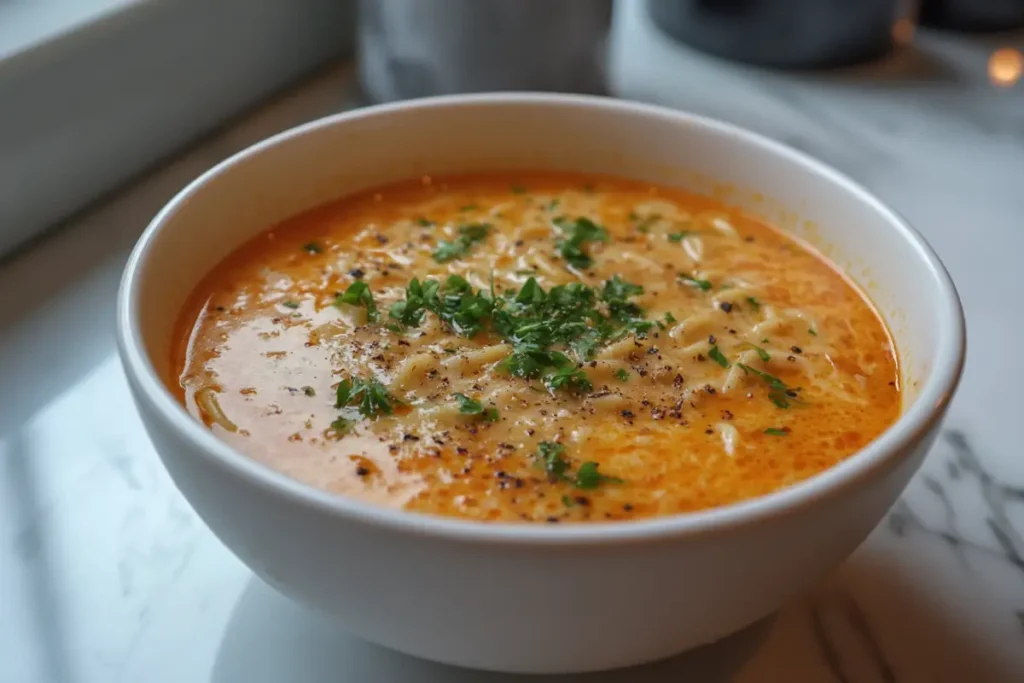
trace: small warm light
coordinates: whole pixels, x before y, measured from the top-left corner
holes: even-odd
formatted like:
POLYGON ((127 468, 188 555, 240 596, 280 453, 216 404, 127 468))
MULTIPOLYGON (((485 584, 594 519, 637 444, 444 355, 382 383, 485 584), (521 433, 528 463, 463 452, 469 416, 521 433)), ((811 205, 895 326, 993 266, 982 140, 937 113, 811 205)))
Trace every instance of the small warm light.
POLYGON ((1019 50, 1011 48, 1002 48, 992 53, 988 62, 988 75, 993 85, 1000 87, 1010 87, 1019 81, 1024 73, 1024 55, 1019 50))
POLYGON ((892 37, 894 42, 898 45, 907 45, 911 43, 914 37, 915 27, 913 22, 908 18, 901 18, 894 23, 892 29, 892 37))

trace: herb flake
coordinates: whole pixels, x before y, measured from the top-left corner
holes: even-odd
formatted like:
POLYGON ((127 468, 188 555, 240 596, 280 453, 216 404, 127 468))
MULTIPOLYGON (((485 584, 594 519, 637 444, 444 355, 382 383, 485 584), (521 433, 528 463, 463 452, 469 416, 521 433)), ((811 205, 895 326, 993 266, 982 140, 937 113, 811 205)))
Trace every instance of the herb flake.
POLYGON ((593 265, 593 259, 585 248, 588 243, 608 242, 608 231, 587 217, 579 217, 573 220, 562 217, 554 219, 555 225, 560 229, 565 238, 556 243, 560 256, 573 267, 580 269, 585 269, 593 265))
POLYGON ((349 285, 347 289, 340 295, 336 298, 335 305, 346 304, 356 306, 365 306, 367 313, 367 321, 373 323, 379 322, 379 313, 374 301, 372 293, 368 284, 362 281, 355 281, 349 285))
POLYGON ((711 290, 713 286, 711 282, 705 279, 695 278, 687 274, 679 273, 678 276, 682 282, 699 289, 702 291, 707 291, 711 290))
POLYGON ((384 415, 391 415, 394 411, 393 403, 401 403, 390 394, 385 386, 374 380, 355 379, 344 379, 338 386, 336 392, 336 408, 342 408, 354 406, 363 417, 374 418, 384 415))
POLYGON ((478 416, 482 419, 488 422, 493 422, 497 421, 499 417, 499 413, 497 409, 493 407, 484 407, 480 401, 469 397, 461 393, 455 393, 454 396, 459 405, 460 413, 468 415, 478 416))
MULTIPOLYGON (((476 223, 459 226, 458 235, 453 241, 440 241, 433 253, 433 259, 439 263, 446 263, 467 255, 475 244, 484 240, 490 233, 492 226, 486 223, 476 223)), ((462 210, 470 210, 466 206, 462 210)))
POLYGON ((730 367, 730 363, 726 357, 722 353, 717 345, 713 345, 708 354, 709 358, 724 368, 730 367))

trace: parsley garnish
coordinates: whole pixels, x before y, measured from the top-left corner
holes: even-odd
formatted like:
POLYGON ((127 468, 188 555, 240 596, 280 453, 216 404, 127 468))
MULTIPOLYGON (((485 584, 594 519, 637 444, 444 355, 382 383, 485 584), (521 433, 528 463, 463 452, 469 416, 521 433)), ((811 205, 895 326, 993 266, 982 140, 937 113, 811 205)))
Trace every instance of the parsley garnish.
POLYGON ((471 398, 461 393, 455 393, 454 396, 459 404, 460 413, 479 416, 486 421, 490 422, 494 422, 498 420, 499 414, 497 409, 493 407, 489 407, 485 408, 480 401, 471 398))
POLYGON ((598 470, 599 464, 593 461, 587 461, 581 464, 574 477, 568 474, 571 463, 565 456, 565 449, 563 445, 555 442, 542 441, 538 446, 537 454, 541 464, 552 479, 571 481, 577 488, 586 489, 593 489, 604 483, 624 483, 622 479, 601 474, 598 470))
POLYGON ((668 234, 669 241, 677 243, 682 241, 689 233, 688 231, 680 231, 682 232, 668 234))
POLYGON ((363 417, 376 417, 381 414, 388 415, 393 413, 392 402, 400 402, 392 396, 382 384, 373 380, 355 379, 344 379, 337 387, 335 408, 343 408, 349 406, 355 406, 363 417))
POLYGON ((628 371, 623 368, 620 368, 614 373, 616 378, 623 382, 628 381, 630 374, 628 371))
POLYGON ((416 221, 420 227, 432 227, 434 224, 434 222, 422 216, 416 219, 416 221))
POLYGON ((307 385, 302 387, 303 391, 306 396, 312 397, 316 395, 316 390, 311 386, 307 385))
POLYGON ((717 345, 713 345, 710 350, 708 356, 719 365, 724 368, 730 367, 730 363, 722 353, 717 345))
POLYGON ((562 217, 555 219, 554 223, 565 234, 565 239, 557 243, 560 255, 567 263, 579 269, 585 269, 592 265, 593 259, 584 248, 587 243, 594 242, 608 242, 608 235, 607 230, 586 217, 579 217, 573 220, 562 217))
POLYGON ((460 207, 460 211, 465 212, 477 210, 479 209, 479 206, 475 204, 463 205, 465 206, 460 207))
POLYGON ((695 278, 686 274, 680 273, 678 276, 680 280, 687 284, 698 288, 704 291, 708 291, 712 288, 712 284, 709 280, 695 278))
POLYGON ((816 336, 818 336, 818 333, 813 328, 809 328, 808 331, 811 335, 816 336))
POLYGON ((640 295, 644 292, 643 287, 623 280, 615 274, 610 280, 606 281, 601 292, 601 299, 607 303, 612 318, 621 322, 632 322, 643 317, 644 312, 642 308, 635 303, 628 301, 629 297, 640 295))
POLYGON ((400 322, 404 327, 418 327, 422 322, 427 308, 433 309, 437 298, 437 291, 439 287, 439 282, 435 280, 427 280, 422 283, 415 277, 406 287, 406 299, 395 302, 389 312, 389 317, 400 322))
MULTIPOLYGON (((439 263, 445 263, 467 255, 475 243, 485 240, 491 229, 491 225, 484 223, 461 225, 458 230, 458 237, 453 241, 441 241, 433 253, 433 258, 439 263)), ((468 210, 465 206, 462 210, 468 210)))
POLYGON ((666 312, 664 315, 665 322, 669 324, 673 324, 677 322, 677 320, 674 315, 670 312, 666 312))
POLYGON ((776 436, 784 436, 788 435, 790 430, 784 427, 785 428, 768 428, 764 430, 765 434, 776 436))
POLYGON ((599 464, 593 461, 588 461, 581 464, 576 474, 575 484, 577 488, 586 489, 591 489, 596 488, 604 483, 625 483, 622 479, 601 474, 598 470, 599 464))
POLYGON ((549 390, 564 388, 580 394, 593 388, 584 372, 577 369, 577 363, 589 360, 598 346, 620 338, 631 332, 641 336, 655 324, 644 319, 644 309, 628 299, 644 291, 639 286, 614 277, 606 282, 599 293, 581 282, 559 285, 546 292, 534 277, 529 277, 519 290, 510 289, 499 295, 492 291, 476 290, 461 276, 451 274, 442 286, 437 280, 411 281, 407 287, 405 299, 392 305, 389 316, 406 328, 422 325, 426 311, 434 312, 456 334, 470 338, 487 328, 513 347, 512 353, 500 362, 499 367, 514 376, 529 379, 543 378, 549 390), (570 349, 576 357, 575 362, 563 352, 561 348, 570 349))
POLYGON ((570 465, 564 454, 565 450, 564 446, 560 443, 543 441, 538 444, 538 449, 537 453, 546 472, 553 477, 557 479, 563 478, 570 465))
POLYGON ((751 343, 746 343, 745 346, 751 349, 755 350, 759 358, 764 362, 769 362, 771 358, 770 354, 766 350, 761 347, 751 343))
POLYGON ((298 309, 300 305, 299 303, 293 300, 286 300, 282 302, 283 306, 290 309, 298 309))
POLYGON ((334 305, 346 304, 357 306, 365 306, 367 311, 367 322, 377 322, 379 319, 379 313, 375 304, 369 285, 362 281, 355 281, 349 285, 345 292, 338 296, 334 305))
POLYGON ((795 402, 801 402, 797 394, 797 391, 787 386, 782 380, 775 376, 741 363, 736 364, 745 372, 756 375, 767 383, 769 388, 768 398, 778 407, 784 409, 788 409, 795 402))
POLYGON ((303 250, 310 254, 319 254, 323 251, 321 246, 316 242, 309 242, 302 246, 303 250))
POLYGON ((749 304, 755 311, 760 309, 761 303, 754 297, 751 296, 746 298, 746 300, 749 304))
POLYGON ((572 366, 560 368, 544 377, 544 384, 552 393, 559 389, 564 388, 575 394, 590 392, 594 387, 587 377, 584 371, 572 366))
POLYGON ((468 281, 457 275, 450 275, 440 289, 440 295, 427 302, 429 309, 436 313, 447 326, 458 335, 467 338, 472 338, 483 329, 487 318, 493 313, 494 301, 481 291, 474 292, 468 281))

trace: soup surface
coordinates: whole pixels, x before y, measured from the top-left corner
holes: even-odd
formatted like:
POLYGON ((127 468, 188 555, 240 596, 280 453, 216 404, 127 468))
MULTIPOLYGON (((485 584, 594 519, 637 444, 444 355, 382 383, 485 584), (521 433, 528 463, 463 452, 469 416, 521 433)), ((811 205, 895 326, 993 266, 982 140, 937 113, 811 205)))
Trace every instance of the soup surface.
POLYGON ((866 298, 825 260, 783 233, 707 198, 631 181, 575 175, 530 174, 419 179, 363 193, 297 216, 263 233, 221 263, 196 289, 179 322, 180 340, 173 358, 181 398, 192 413, 239 450, 291 477, 341 495, 412 510, 484 520, 558 522, 620 520, 699 510, 762 495, 819 473, 864 446, 898 418, 900 403, 896 354, 886 328, 866 298))

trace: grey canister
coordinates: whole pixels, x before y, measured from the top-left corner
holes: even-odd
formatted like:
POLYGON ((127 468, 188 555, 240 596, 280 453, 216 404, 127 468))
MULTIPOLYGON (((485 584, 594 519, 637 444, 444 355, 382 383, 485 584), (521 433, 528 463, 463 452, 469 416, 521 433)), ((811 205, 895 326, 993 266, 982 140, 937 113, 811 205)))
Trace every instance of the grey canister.
POLYGON ((361 0, 358 42, 360 78, 368 99, 379 102, 441 94, 513 90, 605 93, 606 47, 612 12, 612 0, 361 0))
POLYGON ((894 47, 894 25, 912 16, 918 0, 647 0, 649 14, 662 31, 688 45, 717 56, 765 66, 796 69, 840 67, 876 59, 885 55, 894 47))

